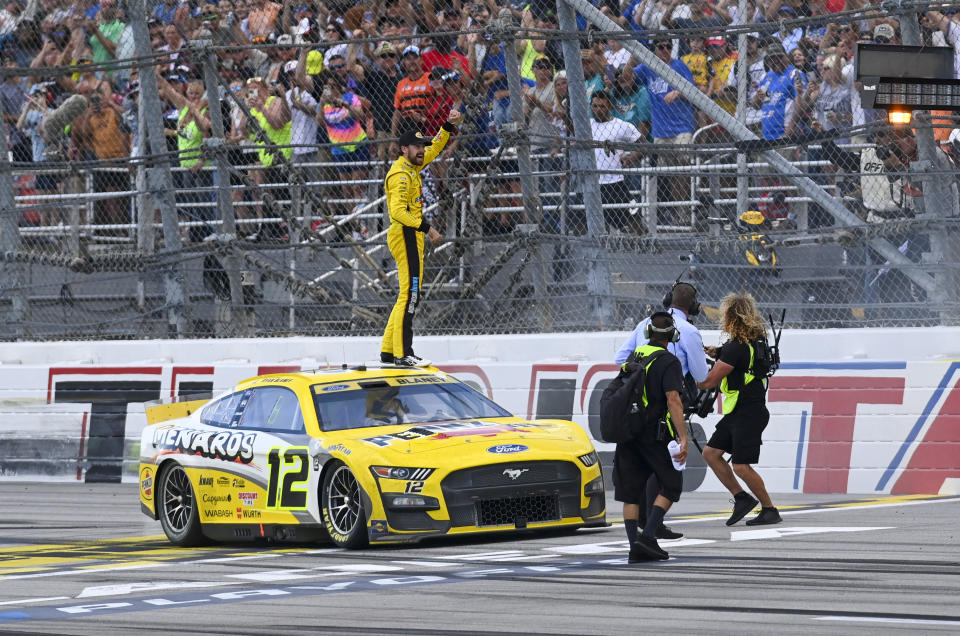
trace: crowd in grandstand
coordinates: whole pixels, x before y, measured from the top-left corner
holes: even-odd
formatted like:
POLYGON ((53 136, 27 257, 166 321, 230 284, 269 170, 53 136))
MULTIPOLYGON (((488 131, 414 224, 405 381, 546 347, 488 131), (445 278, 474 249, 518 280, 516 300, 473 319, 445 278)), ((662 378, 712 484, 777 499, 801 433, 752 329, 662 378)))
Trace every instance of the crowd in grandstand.
MULTIPOLYGON (((512 120, 511 100, 519 98, 543 192, 563 192, 564 138, 571 134, 568 87, 560 39, 522 30, 515 41, 524 95, 510 95, 507 78, 508 56, 490 29, 503 8, 511 11, 517 24, 536 29, 558 29, 553 0, 463 2, 459 0, 284 1, 248 0, 157 0, 147 23, 154 51, 163 56, 157 71, 168 151, 177 155, 181 210, 189 219, 215 219, 216 211, 209 189, 216 182, 203 141, 212 136, 210 107, 221 104, 231 165, 236 166, 231 183, 289 184, 288 163, 302 166, 306 182, 341 183, 325 193, 336 211, 347 212, 374 198, 376 167, 396 156, 396 139, 409 127, 434 135, 452 107, 467 111, 460 137, 446 149, 433 177, 442 177, 453 156, 499 159, 508 169, 514 156, 501 127, 512 120), (207 94, 201 61, 190 45, 205 40, 217 47, 218 96, 207 94)), ((902 28, 895 17, 851 18, 846 12, 868 7, 868 0, 748 0, 746 14, 739 15, 737 0, 595 0, 595 4, 723 109, 736 111, 738 65, 749 65, 747 121, 765 141, 836 131, 821 150, 780 149, 788 158, 831 161, 817 178, 863 200, 866 213, 882 218, 902 214, 914 192, 906 179, 894 187, 881 173, 901 169, 917 157, 911 134, 867 125, 885 114, 861 108, 853 61, 857 43, 900 44, 902 28), (747 40, 747 60, 738 60, 736 37, 724 34, 729 25, 753 25, 747 40), (887 183, 868 194, 860 176, 843 180, 836 172, 867 173, 887 183)), ((8 73, 0 88, 0 98, 14 160, 39 164, 55 160, 112 160, 152 153, 138 127, 139 70, 110 63, 135 56, 133 30, 123 0, 11 0, 0 12, 0 44, 4 67, 31 69, 29 74, 8 73), (43 122, 74 93, 86 97, 87 109, 53 140, 43 122)), ((620 40, 587 37, 587 22, 578 16, 582 62, 596 141, 666 146, 663 152, 596 147, 600 184, 610 229, 639 233, 645 230, 631 206, 644 194, 640 182, 621 170, 634 165, 677 166, 688 165, 695 132, 712 121, 627 50, 620 40)), ((956 77, 960 78, 960 16, 931 11, 921 17, 925 44, 954 47, 956 77)), ((117 167, 94 172, 94 192, 132 190, 128 170, 117 167)), ((99 201, 92 223, 129 223, 128 201, 119 197, 99 201)), ((257 189, 235 188, 234 197, 240 219, 268 215, 257 189)), ((692 196, 688 176, 662 178, 658 197, 664 202, 685 202, 692 196)), ((38 173, 33 186, 39 195, 68 192, 58 172, 38 173)), ((492 213, 483 228, 488 233, 506 232, 521 220, 521 212, 492 213)), ((63 220, 54 206, 44 206, 33 224, 54 225, 63 220)), ((790 207, 769 199, 766 210, 770 216, 788 215, 790 207)), ((517 182, 501 178, 495 187, 499 193, 519 193, 517 182)), ((544 214, 546 230, 561 230, 556 215, 544 214)), ((569 219, 565 231, 582 231, 583 224, 569 219)), ((209 231, 201 227, 189 235, 200 241, 209 231)), ((948 141, 952 126, 943 127, 941 141, 948 141)), ((516 204, 520 197, 501 199, 499 205, 516 204)), ((440 186, 436 181, 426 196, 436 197, 440 186)), ((468 164, 482 172, 490 161, 468 164)))

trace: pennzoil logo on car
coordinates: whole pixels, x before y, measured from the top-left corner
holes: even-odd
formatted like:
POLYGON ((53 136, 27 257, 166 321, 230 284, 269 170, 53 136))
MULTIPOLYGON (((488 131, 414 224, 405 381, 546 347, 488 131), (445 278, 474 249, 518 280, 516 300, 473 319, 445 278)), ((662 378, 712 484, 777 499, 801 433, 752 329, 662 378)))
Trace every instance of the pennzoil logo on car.
POLYGON ((510 454, 523 452, 529 450, 528 446, 521 444, 502 444, 487 448, 487 452, 495 454, 510 454))
POLYGON ((140 485, 143 496, 148 499, 152 498, 153 478, 153 469, 150 467, 145 467, 141 470, 140 477, 140 485))

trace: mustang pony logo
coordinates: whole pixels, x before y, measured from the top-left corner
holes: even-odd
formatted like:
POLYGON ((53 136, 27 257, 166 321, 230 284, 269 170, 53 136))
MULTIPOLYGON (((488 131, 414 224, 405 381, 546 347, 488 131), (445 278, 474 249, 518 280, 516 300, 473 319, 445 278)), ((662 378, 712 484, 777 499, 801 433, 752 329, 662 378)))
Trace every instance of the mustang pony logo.
POLYGON ((505 469, 502 474, 508 477, 512 480, 516 480, 524 473, 530 471, 527 467, 522 469, 505 469))

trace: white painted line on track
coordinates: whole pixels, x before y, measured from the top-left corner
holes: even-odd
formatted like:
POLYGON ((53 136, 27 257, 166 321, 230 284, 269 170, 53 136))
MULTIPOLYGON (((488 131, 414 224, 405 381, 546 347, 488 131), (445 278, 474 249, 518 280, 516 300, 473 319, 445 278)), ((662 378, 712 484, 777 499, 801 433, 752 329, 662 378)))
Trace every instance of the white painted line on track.
POLYGON ((64 596, 59 596, 55 597, 46 597, 23 599, 8 601, 4 601, 0 602, 0 606, 5 605, 19 605, 31 603, 50 601, 70 599, 72 597, 64 596))
MULTIPOLYGON (((825 507, 821 507, 799 510, 780 510, 781 516, 847 511, 874 509, 905 506, 960 502, 960 497, 937 499, 869 504, 860 504, 845 506, 838 506, 832 505, 825 507)), ((692 519, 672 518, 668 517, 665 521, 668 525, 713 521, 727 517, 729 513, 719 513, 715 515, 692 519)), ((613 525, 622 525, 622 521, 613 525)))
POLYGON ((416 566, 417 567, 423 567, 442 568, 459 567, 464 564, 452 562, 441 562, 421 560, 393 560, 392 563, 416 566))
POLYGON ((755 530, 731 531, 730 542, 790 537, 804 535, 840 532, 855 532, 891 529, 895 527, 780 527, 776 528, 767 528, 755 530))
POLYGON ((862 616, 822 616, 818 617, 814 617, 813 620, 824 621, 853 622, 884 623, 910 625, 943 625, 955 627, 960 627, 960 620, 954 619, 945 619, 941 620, 933 619, 915 619, 888 617, 862 616))

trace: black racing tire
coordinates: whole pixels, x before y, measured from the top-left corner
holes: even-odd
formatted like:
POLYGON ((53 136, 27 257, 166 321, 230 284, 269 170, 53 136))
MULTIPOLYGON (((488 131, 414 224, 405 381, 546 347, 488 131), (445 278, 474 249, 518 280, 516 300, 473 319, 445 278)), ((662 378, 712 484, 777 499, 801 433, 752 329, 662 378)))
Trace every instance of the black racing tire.
POLYGON ((348 466, 335 459, 324 475, 321 493, 321 506, 324 526, 332 542, 338 546, 349 549, 357 549, 367 547, 368 540, 366 514, 364 508, 364 492, 357 479, 348 466))
POLYGON ((170 541, 176 545, 186 547, 198 546, 204 544, 196 495, 185 469, 180 464, 172 463, 165 466, 158 479, 156 492, 157 514, 164 532, 170 541))

